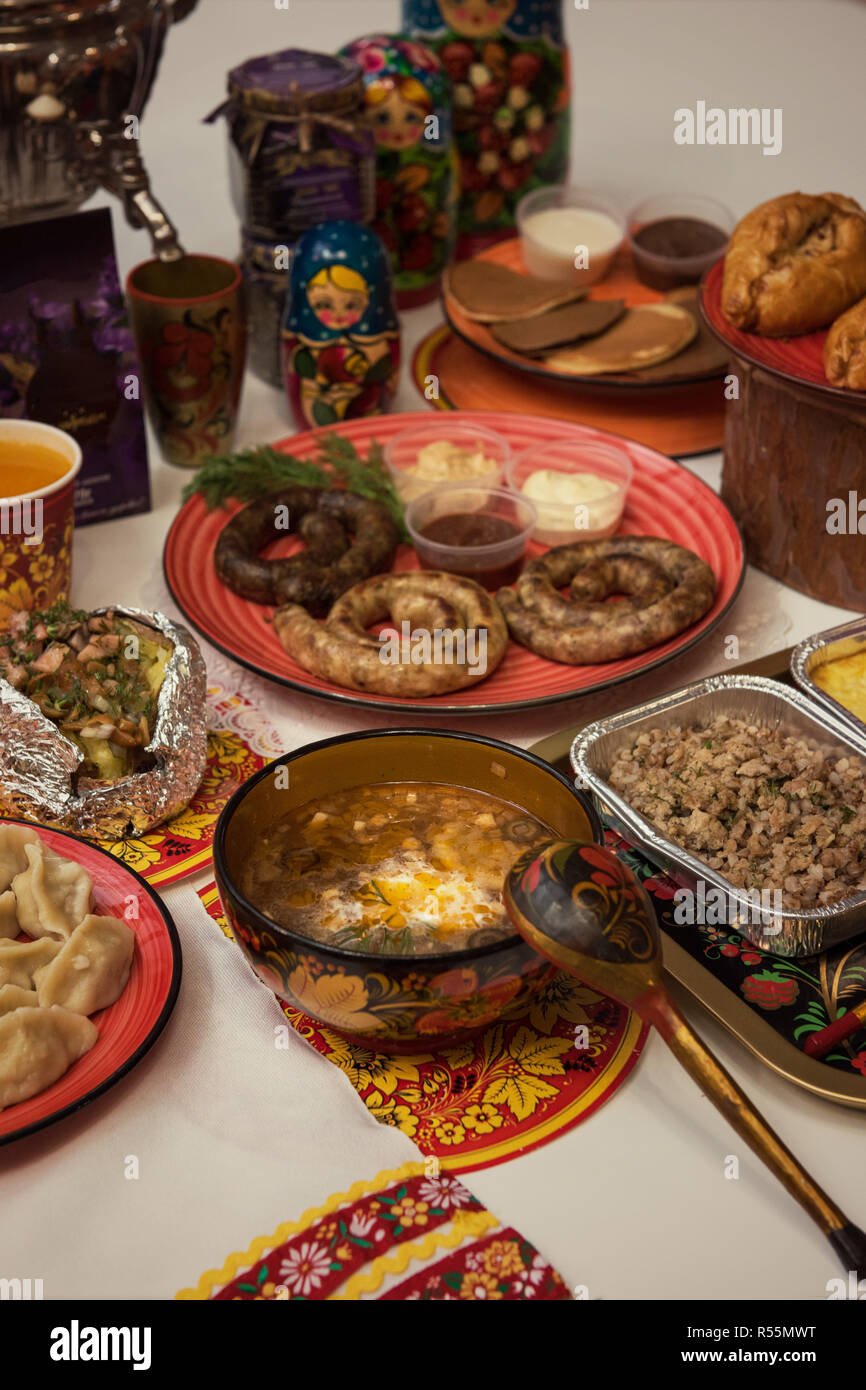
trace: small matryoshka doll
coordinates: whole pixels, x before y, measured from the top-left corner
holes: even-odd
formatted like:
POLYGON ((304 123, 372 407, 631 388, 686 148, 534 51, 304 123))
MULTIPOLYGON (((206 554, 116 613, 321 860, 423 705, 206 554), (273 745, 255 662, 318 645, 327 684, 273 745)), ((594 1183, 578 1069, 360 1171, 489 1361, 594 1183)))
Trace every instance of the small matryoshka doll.
POLYGON ((455 139, 459 155, 461 196, 458 223, 458 255, 466 256, 502 237, 513 235, 515 208, 523 195, 542 185, 563 182, 568 174, 570 136, 569 63, 563 28, 563 0, 403 0, 403 28, 411 38, 422 40, 437 53, 453 83, 455 139))
POLYGON ((392 276, 389 255, 379 236, 373 230, 348 221, 331 221, 314 226, 299 239, 293 256, 283 335, 283 362, 288 395, 300 428, 332 425, 342 420, 384 413, 389 409, 397 388, 400 359, 400 330, 393 299, 392 276))
POLYGON ((363 68, 367 122, 375 137, 377 152, 377 211, 374 226, 392 254, 398 307, 408 308, 436 299, 441 274, 451 257, 455 243, 459 174, 452 132, 452 84, 435 54, 425 45, 398 36, 374 35, 355 40, 340 52, 363 68))

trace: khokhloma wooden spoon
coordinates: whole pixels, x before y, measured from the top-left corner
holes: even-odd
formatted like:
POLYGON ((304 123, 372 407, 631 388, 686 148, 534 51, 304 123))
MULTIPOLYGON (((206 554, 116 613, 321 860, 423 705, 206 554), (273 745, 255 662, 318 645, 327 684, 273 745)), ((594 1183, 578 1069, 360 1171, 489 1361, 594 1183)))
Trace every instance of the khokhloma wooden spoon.
POLYGON ((660 939, 654 911, 643 887, 628 867, 602 846, 571 841, 554 841, 530 851, 515 863, 506 881, 504 893, 507 908, 520 934, 535 950, 589 986, 623 1003, 656 1029, 682 1065, 735 1130, 818 1225, 847 1269, 866 1279, 866 1234, 853 1224, 804 1169, 685 1020, 662 982, 660 939))

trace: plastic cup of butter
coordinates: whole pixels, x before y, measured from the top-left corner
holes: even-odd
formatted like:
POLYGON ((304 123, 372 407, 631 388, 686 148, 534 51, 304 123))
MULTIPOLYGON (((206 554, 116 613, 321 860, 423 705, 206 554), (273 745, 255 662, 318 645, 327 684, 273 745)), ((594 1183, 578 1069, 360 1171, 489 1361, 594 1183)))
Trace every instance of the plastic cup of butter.
POLYGON ((620 448, 602 441, 562 438, 531 446, 512 459, 506 470, 507 483, 512 490, 533 502, 539 515, 532 539, 549 547, 608 537, 619 528, 633 474, 633 465, 628 455, 620 448))
POLYGON ((384 446, 384 458, 396 490, 406 504, 436 487, 482 481, 496 487, 502 483, 506 466, 511 458, 511 449, 506 439, 489 428, 437 416, 427 422, 416 424, 393 435, 384 446))

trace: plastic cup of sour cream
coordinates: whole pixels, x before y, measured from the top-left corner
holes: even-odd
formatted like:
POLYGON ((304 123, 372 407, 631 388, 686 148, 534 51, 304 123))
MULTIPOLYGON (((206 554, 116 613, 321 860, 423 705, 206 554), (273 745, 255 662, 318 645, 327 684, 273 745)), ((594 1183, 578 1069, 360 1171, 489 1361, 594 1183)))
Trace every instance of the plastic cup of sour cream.
POLYGON ((506 469, 506 478, 510 488, 533 502, 539 515, 532 539, 551 547, 587 540, 596 540, 612 535, 620 525, 633 475, 632 461, 622 448, 602 441, 582 441, 565 437, 529 447, 514 458, 506 469))
POLYGON ((587 190, 563 186, 541 188, 523 198, 515 211, 524 263, 529 273, 543 279, 588 286, 597 283, 608 273, 627 233, 627 219, 619 208, 587 190))

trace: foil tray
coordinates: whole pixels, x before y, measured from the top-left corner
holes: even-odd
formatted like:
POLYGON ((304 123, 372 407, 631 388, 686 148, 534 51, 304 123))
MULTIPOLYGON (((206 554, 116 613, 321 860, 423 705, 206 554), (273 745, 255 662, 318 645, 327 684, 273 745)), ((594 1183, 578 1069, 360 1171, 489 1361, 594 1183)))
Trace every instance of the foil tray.
POLYGON ((571 762, 577 785, 591 793, 604 820, 683 887, 697 893, 699 883, 727 894, 731 925, 760 948, 780 956, 812 955, 862 933, 866 927, 866 890, 830 905, 788 913, 768 903, 758 912, 747 891, 733 884, 703 861, 671 841, 625 801, 606 781, 616 755, 642 731, 686 724, 705 724, 721 714, 812 738, 841 753, 866 758, 866 739, 858 741, 848 722, 812 702, 806 695, 758 675, 723 675, 711 677, 591 725, 576 736, 571 749, 571 762))
POLYGON ((8 814, 94 838, 120 839, 127 835, 139 835, 179 813, 188 803, 202 779, 207 757, 206 669, 199 647, 187 629, 164 615, 122 605, 91 610, 90 616, 113 612, 164 634, 174 647, 160 691, 152 739, 145 751, 151 754, 155 765, 116 781, 76 788, 77 773, 84 756, 28 697, 0 677, 0 802, 8 814))
POLYGON ((838 720, 847 725, 858 740, 866 741, 866 724, 821 688, 814 680, 814 672, 821 666, 837 659, 866 651, 866 616, 821 632, 801 642, 793 650, 790 666, 792 676, 798 687, 838 720))

